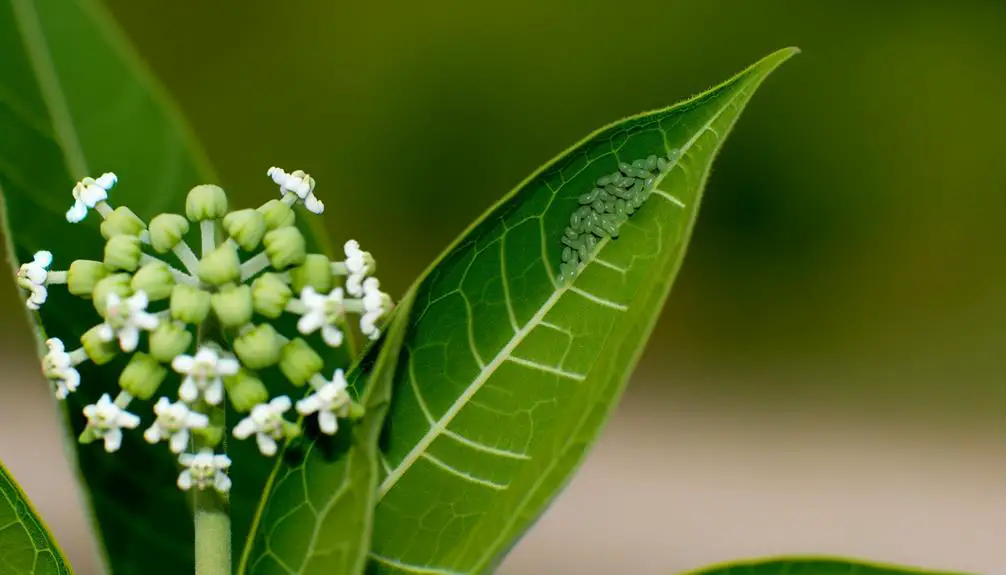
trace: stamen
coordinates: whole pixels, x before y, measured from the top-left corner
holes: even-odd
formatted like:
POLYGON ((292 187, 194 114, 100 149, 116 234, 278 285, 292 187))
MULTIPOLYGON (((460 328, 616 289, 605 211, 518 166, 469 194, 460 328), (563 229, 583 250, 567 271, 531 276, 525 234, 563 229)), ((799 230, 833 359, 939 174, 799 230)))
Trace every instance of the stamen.
POLYGON ((198 274, 198 259, 189 245, 184 240, 181 241, 172 248, 173 253, 177 256, 190 275, 195 276, 198 274))
POLYGON ((244 281, 249 279, 256 275, 260 272, 268 268, 270 264, 268 256, 265 252, 261 252, 241 264, 240 268, 241 272, 240 280, 244 281))

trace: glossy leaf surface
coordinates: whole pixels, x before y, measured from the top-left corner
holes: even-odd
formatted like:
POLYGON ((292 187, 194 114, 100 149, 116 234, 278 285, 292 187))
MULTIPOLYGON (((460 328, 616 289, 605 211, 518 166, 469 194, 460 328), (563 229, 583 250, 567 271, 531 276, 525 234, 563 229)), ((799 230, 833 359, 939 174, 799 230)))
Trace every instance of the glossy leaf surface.
POLYGON ((15 575, 69 575, 71 571, 60 549, 42 521, 38 516, 23 492, 5 468, 0 464, 0 573, 15 575))
POLYGON ((795 557, 737 562, 706 568, 687 575, 966 575, 962 573, 954 573, 938 571, 926 571, 918 569, 830 558, 795 557))

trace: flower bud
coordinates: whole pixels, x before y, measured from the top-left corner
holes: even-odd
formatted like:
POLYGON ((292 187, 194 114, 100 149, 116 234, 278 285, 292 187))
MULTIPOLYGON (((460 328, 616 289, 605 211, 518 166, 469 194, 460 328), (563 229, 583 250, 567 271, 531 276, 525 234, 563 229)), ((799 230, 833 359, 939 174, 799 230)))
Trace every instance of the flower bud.
POLYGON ((100 280, 96 283, 92 292, 92 296, 94 307, 101 317, 105 317, 107 305, 107 299, 109 294, 114 293, 123 299, 131 294, 131 290, 129 286, 131 276, 128 274, 121 273, 107 276, 100 280))
POLYGON ((256 210, 263 214, 265 223, 269 230, 273 230, 285 227, 293 226, 295 221, 295 215, 292 208, 288 205, 276 199, 267 202, 256 210))
POLYGON ((227 213, 227 198, 223 189, 215 185, 199 185, 192 188, 186 197, 186 214, 189 220, 194 221, 212 220, 221 218, 227 213))
POLYGON ((167 374, 167 369, 150 356, 141 352, 136 352, 121 374, 119 380, 119 384, 122 389, 136 398, 143 400, 149 400, 155 393, 167 374))
POLYGON ((107 240, 117 235, 127 235, 138 236, 146 227, 143 221, 131 210, 128 207, 122 206, 108 214, 100 226, 101 235, 107 240))
POLYGON ((67 289, 73 295, 81 297, 90 297, 97 283, 102 279, 108 275, 108 271, 103 262, 87 260, 76 260, 70 266, 68 270, 67 281, 67 289))
POLYGON ((252 285, 252 293, 255 312, 271 319, 279 318, 293 294, 290 288, 278 275, 271 273, 265 273, 257 278, 252 285))
POLYGON ((131 286, 133 291, 145 291, 150 301, 158 301, 169 297, 175 284, 174 278, 169 270, 168 264, 158 261, 143 265, 132 277, 131 286))
POLYGON ((159 253, 165 253, 170 251, 180 242, 182 238, 189 230, 189 222, 182 215, 166 213, 154 217, 149 227, 151 247, 159 253))
POLYGON ((283 343, 275 329, 269 323, 256 326, 234 340, 234 351, 243 364, 247 367, 254 370, 261 370, 278 362, 283 343))
POLYGON ((225 328, 235 328, 243 326, 250 322, 253 312, 253 303, 250 287, 245 285, 228 285, 212 295, 211 302, 214 313, 225 328))
POLYGON ((236 251, 231 245, 224 243, 207 254, 200 260, 198 267, 198 275, 201 280, 212 285, 218 286, 237 281, 240 277, 240 261, 236 251))
POLYGON ((347 414, 347 418, 353 420, 358 420, 365 415, 365 408, 360 404, 353 401, 350 404, 349 409, 347 414))
POLYGON ((192 334, 185 328, 185 324, 177 321, 161 321, 156 329, 149 335, 149 354, 158 361, 166 364, 171 362, 174 358, 188 350, 193 338, 192 334))
POLYGON ((249 371, 243 369, 233 376, 226 377, 224 381, 228 396, 235 410, 242 413, 250 411, 256 405, 267 402, 269 398, 268 392, 262 381, 249 371))
POLYGON ((333 276, 330 261, 322 254, 308 254, 303 264, 291 270, 290 275, 293 289, 296 293, 300 293, 307 286, 313 287, 318 293, 327 294, 333 289, 333 276))
POLYGON ((284 345, 281 351, 279 365, 280 369, 290 382, 299 387, 304 385, 323 368, 323 359, 309 345, 304 339, 297 338, 284 345))
POLYGON ((207 427, 191 429, 190 433, 199 440, 199 444, 206 448, 215 448, 221 443, 224 437, 224 429, 220 426, 215 426, 211 424, 207 427))
POLYGON ((83 334, 80 339, 83 349, 92 362, 96 365, 102 365, 114 359, 119 351, 118 345, 116 341, 106 341, 102 340, 98 333, 100 326, 95 326, 83 334))
POLYGON ((104 264, 113 270, 120 270, 132 272, 138 268, 141 255, 141 244, 140 240, 137 236, 123 235, 117 235, 108 240, 105 246, 104 255, 104 264))
POLYGON ((306 260, 306 250, 305 239, 297 228, 290 226, 273 230, 265 234, 263 242, 268 259, 273 268, 277 270, 282 270, 294 265, 301 265, 306 260))
POLYGON ((251 251, 258 247, 266 230, 266 223, 263 214, 253 209, 245 209, 227 214, 223 220, 223 226, 229 236, 235 240, 245 251, 251 251))
POLYGON ((185 323, 195 325, 200 325, 209 313, 211 296, 208 292, 199 289, 185 284, 177 284, 172 290, 170 302, 170 308, 172 317, 185 323))

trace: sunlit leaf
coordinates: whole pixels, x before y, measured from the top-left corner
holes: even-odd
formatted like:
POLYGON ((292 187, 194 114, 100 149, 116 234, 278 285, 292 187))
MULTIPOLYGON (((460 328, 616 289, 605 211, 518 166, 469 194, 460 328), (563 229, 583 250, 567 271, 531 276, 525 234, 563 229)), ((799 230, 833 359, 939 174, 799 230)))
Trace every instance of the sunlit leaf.
POLYGON ((4 467, 0 464, 0 573, 15 575, 68 575, 71 571, 56 542, 20 488, 4 467))
POLYGON ((905 567, 853 561, 844 559, 809 557, 794 557, 792 558, 778 558, 735 562, 711 567, 692 572, 686 575, 966 575, 958 572, 931 571, 905 567))

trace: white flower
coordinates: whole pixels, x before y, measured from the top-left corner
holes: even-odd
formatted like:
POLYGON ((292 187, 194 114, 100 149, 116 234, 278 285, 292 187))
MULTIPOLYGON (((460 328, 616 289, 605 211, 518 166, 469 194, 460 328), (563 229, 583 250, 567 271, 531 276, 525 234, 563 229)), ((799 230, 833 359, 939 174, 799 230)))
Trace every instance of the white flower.
POLYGON ((83 220, 86 216, 88 209, 92 209, 99 203, 107 200, 107 193, 117 183, 117 176, 113 173, 109 172, 103 174, 97 179, 85 177, 76 184, 72 192, 75 201, 72 207, 66 213, 66 219, 72 223, 77 223, 83 220))
POLYGON ((189 440, 189 429, 199 429, 207 427, 210 419, 204 414, 193 411, 182 401, 171 403, 167 397, 161 397, 155 405, 154 410, 157 418, 152 426, 145 431, 144 436, 147 441, 152 444, 170 437, 169 448, 174 453, 181 453, 187 445, 189 440))
POLYGON ((319 387, 315 393, 297 402, 296 409, 300 414, 306 416, 314 413, 318 414, 319 427, 324 434, 334 435, 338 428, 337 417, 345 418, 348 414, 351 404, 351 399, 347 391, 347 383, 342 369, 336 369, 332 380, 319 387))
POLYGON ((219 405, 223 399, 224 387, 222 377, 234 375, 238 372, 240 366, 238 361, 232 357, 221 357, 215 349, 207 347, 202 347, 197 352, 195 356, 179 355, 172 360, 172 368, 177 372, 186 376, 179 389, 179 397, 187 403, 195 403, 201 392, 209 405, 219 405))
POLYGON ((255 433, 259 450, 263 455, 270 456, 274 455, 277 450, 276 440, 284 438, 284 424, 283 415, 291 406, 291 400, 286 396, 278 396, 269 402, 254 406, 248 416, 240 421, 234 428, 233 433, 234 437, 240 440, 245 439, 255 433))
POLYGON ((344 246, 344 250, 346 257, 344 264, 349 272, 349 275, 346 282, 346 291, 351 295, 355 297, 361 297, 363 294, 363 282, 367 276, 375 271, 375 263, 371 254, 360 249, 359 243, 355 240, 348 240, 344 246))
POLYGON ((108 293, 107 300, 105 322, 98 327, 97 336, 104 341, 111 342, 117 335, 122 351, 131 352, 135 350, 139 341, 139 329, 150 331, 156 329, 159 322, 158 317, 145 311, 149 302, 147 295, 143 290, 138 290, 135 294, 124 300, 116 293, 108 293))
POLYGON ((331 347, 339 347, 343 341, 343 334, 337 324, 345 315, 344 300, 344 293, 342 288, 335 288, 327 295, 319 294, 312 286, 307 286, 301 291, 300 300, 307 309, 298 322, 297 326, 300 333, 307 335, 319 329, 326 344, 331 347))
POLYGON ((43 372, 48 379, 56 385, 55 395, 60 400, 65 399, 70 392, 76 391, 80 382, 79 372, 74 368, 70 354, 65 351, 65 347, 62 341, 56 338, 51 338, 46 341, 48 352, 44 357, 42 364, 43 372))
POLYGON ((140 422, 140 418, 114 404, 108 394, 102 394, 97 403, 85 406, 82 412, 88 421, 87 425, 93 431, 95 436, 104 440, 105 450, 110 453, 119 449, 122 441, 122 428, 132 429, 137 427, 140 422))
POLYGON ((232 482, 226 474, 226 470, 230 467, 231 461, 229 457, 223 454, 214 454, 212 450, 205 448, 196 454, 186 453, 179 455, 179 463, 185 467, 178 477, 177 484, 180 489, 186 491, 194 486, 201 490, 211 486, 221 493, 226 493, 230 490, 232 482))
POLYGON ((373 277, 369 277, 363 283, 363 288, 364 294, 362 300, 365 313, 361 316, 360 323, 361 332, 372 340, 378 339, 380 335, 380 331, 376 325, 377 321, 390 311, 391 307, 391 300, 388 295, 380 291, 379 286, 379 281, 373 277))
POLYGON ((52 253, 48 251, 37 251, 33 257, 33 261, 21 265, 16 276, 16 282, 21 288, 31 292, 26 304, 29 309, 36 310, 47 300, 47 293, 46 282, 48 278, 48 269, 53 259, 52 253))
POLYGON ((324 210, 324 204, 312 193, 316 182, 309 175, 299 170, 289 174, 277 167, 271 167, 267 173, 280 188, 281 195, 294 194, 303 202, 306 209, 316 214, 321 214, 324 210))

